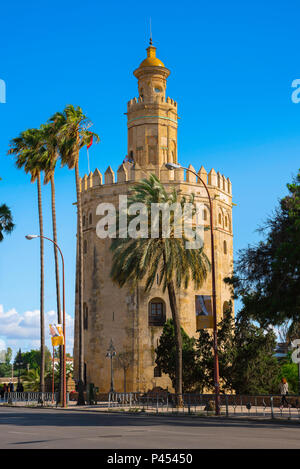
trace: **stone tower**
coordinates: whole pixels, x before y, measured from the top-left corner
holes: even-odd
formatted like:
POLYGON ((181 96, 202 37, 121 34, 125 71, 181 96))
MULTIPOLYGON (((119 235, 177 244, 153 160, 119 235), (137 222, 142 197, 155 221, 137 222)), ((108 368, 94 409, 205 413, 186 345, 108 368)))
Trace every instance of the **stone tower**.
MULTIPOLYGON (((172 388, 170 379, 155 366, 155 352, 164 323, 171 315, 168 296, 156 282, 151 291, 146 294, 142 283, 133 290, 128 287, 120 288, 110 280, 111 261, 110 240, 97 238, 96 227, 99 217, 96 212, 98 204, 108 202, 118 205, 120 195, 128 194, 133 184, 154 172, 169 190, 174 188, 183 195, 195 194, 195 201, 204 203, 203 218, 204 224, 209 228, 209 206, 205 189, 194 175, 181 169, 169 172, 165 167, 166 162, 177 162, 177 103, 166 96, 166 83, 170 72, 156 56, 156 48, 150 43, 146 58, 134 72, 138 82, 138 97, 130 100, 127 107, 128 131, 128 160, 135 163, 124 162, 120 165, 116 174, 109 165, 103 177, 98 169, 81 179, 81 188, 83 219, 84 257, 84 339, 85 380, 98 386, 101 392, 107 392, 110 388, 110 361, 105 355, 112 339, 117 355, 114 359, 114 383, 116 391, 145 391, 156 386, 172 388)), ((222 280, 231 273, 233 260, 232 229, 232 189, 230 180, 212 168, 208 174, 202 165, 198 173, 208 185, 214 209, 216 281, 216 296, 218 320, 221 318, 230 298, 230 291, 222 280)), ((198 298, 211 295, 211 274, 199 291, 195 291, 192 284, 188 288, 176 292, 179 311, 182 326, 190 336, 195 335, 200 319, 196 317, 198 298)), ((78 371, 78 307, 76 293, 75 317, 74 367, 76 380, 78 371)), ((209 229, 204 231, 204 245, 207 255, 211 258, 209 229)), ((210 326, 209 322, 204 321, 203 325, 210 326)))

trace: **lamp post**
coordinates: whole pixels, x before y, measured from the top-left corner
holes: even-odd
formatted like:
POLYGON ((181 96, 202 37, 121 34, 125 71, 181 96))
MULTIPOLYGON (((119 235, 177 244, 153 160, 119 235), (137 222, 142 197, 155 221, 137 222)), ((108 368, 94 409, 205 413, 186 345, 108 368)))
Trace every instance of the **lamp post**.
POLYGON ((110 358, 111 362, 111 380, 110 391, 111 393, 115 392, 114 389, 113 369, 113 359, 116 355, 116 352, 113 343, 112 339, 111 339, 109 348, 108 349, 106 354, 106 358, 110 358))
POLYGON ((220 415, 220 402, 219 395, 220 391, 219 380, 219 365, 218 356, 217 333, 217 323, 216 300, 216 284, 215 263, 214 240, 213 212, 213 207, 211 197, 208 188, 206 184, 199 175, 194 171, 188 168, 184 167, 179 164, 171 163, 166 163, 165 165, 167 169, 172 170, 179 169, 183 169, 190 172, 196 176, 200 180, 204 187, 207 193, 209 201, 210 211, 210 222, 211 244, 211 255, 212 277, 212 290, 213 312, 213 338, 214 360, 214 376, 215 398, 216 415, 220 415))
POLYGON ((27 240, 31 240, 37 238, 41 238, 46 239, 54 244, 57 248, 61 256, 62 262, 62 266, 63 288, 63 334, 64 338, 63 353, 63 384, 62 382, 63 392, 62 407, 66 407, 67 406, 66 401, 66 329, 65 306, 65 281, 64 262, 64 258, 61 250, 57 243, 50 238, 44 236, 38 235, 27 235, 25 236, 27 240))

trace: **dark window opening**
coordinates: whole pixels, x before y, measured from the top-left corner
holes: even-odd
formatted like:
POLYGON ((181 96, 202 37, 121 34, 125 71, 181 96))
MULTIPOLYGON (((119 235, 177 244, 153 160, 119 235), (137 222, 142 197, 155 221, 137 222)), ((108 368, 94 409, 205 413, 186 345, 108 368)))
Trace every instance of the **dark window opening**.
POLYGON ((165 322, 166 318, 165 317, 165 306, 161 299, 153 299, 149 304, 149 325, 152 326, 163 326, 165 322))
POLYGON ((88 328, 88 308, 86 304, 84 304, 83 307, 83 326, 86 331, 88 328))
POLYGON ((156 366, 154 369, 154 377, 161 377, 162 375, 161 370, 159 366, 156 366))

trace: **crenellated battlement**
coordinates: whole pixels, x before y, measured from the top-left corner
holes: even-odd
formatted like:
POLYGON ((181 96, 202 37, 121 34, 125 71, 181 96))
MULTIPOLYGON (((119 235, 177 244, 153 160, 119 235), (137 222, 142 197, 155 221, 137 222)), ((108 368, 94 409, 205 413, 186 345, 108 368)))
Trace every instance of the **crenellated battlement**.
MULTIPOLYGON (((152 173, 156 174, 162 182, 167 184, 178 183, 188 183, 194 185, 202 185, 201 181, 192 173, 181 168, 171 171, 164 166, 160 168, 150 164, 142 168, 136 163, 133 167, 130 163, 123 163, 119 166, 116 175, 110 165, 106 170, 103 177, 98 169, 88 175, 84 175, 80 180, 81 193, 101 186, 106 186, 118 184, 123 184, 129 182, 136 182, 148 176, 152 173)), ((216 172, 213 167, 208 174, 202 165, 197 174, 208 186, 217 188, 232 197, 232 184, 229 178, 227 178, 219 172, 216 172)), ((189 169, 195 171, 192 165, 189 165, 189 169)))
POLYGON ((153 101, 151 98, 151 100, 140 97, 138 98, 135 97, 128 101, 127 106, 127 110, 132 112, 132 111, 136 109, 137 110, 143 107, 147 104, 167 104, 177 109, 177 102, 169 97, 165 98, 165 97, 161 95, 157 95, 153 101))

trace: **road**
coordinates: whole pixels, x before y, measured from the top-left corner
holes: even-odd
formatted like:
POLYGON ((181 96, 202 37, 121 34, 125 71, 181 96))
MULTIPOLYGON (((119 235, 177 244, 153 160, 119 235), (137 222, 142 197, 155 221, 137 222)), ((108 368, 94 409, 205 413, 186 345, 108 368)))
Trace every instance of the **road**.
POLYGON ((75 449, 83 448, 90 449, 96 448, 117 449, 149 449, 236 448, 285 448, 289 449, 300 448, 300 424, 282 424, 267 422, 252 422, 230 421, 186 417, 115 414, 105 414, 98 412, 25 408, 13 408, 1 407, 0 412, 0 449, 37 448, 62 449, 60 448, 75 449))

